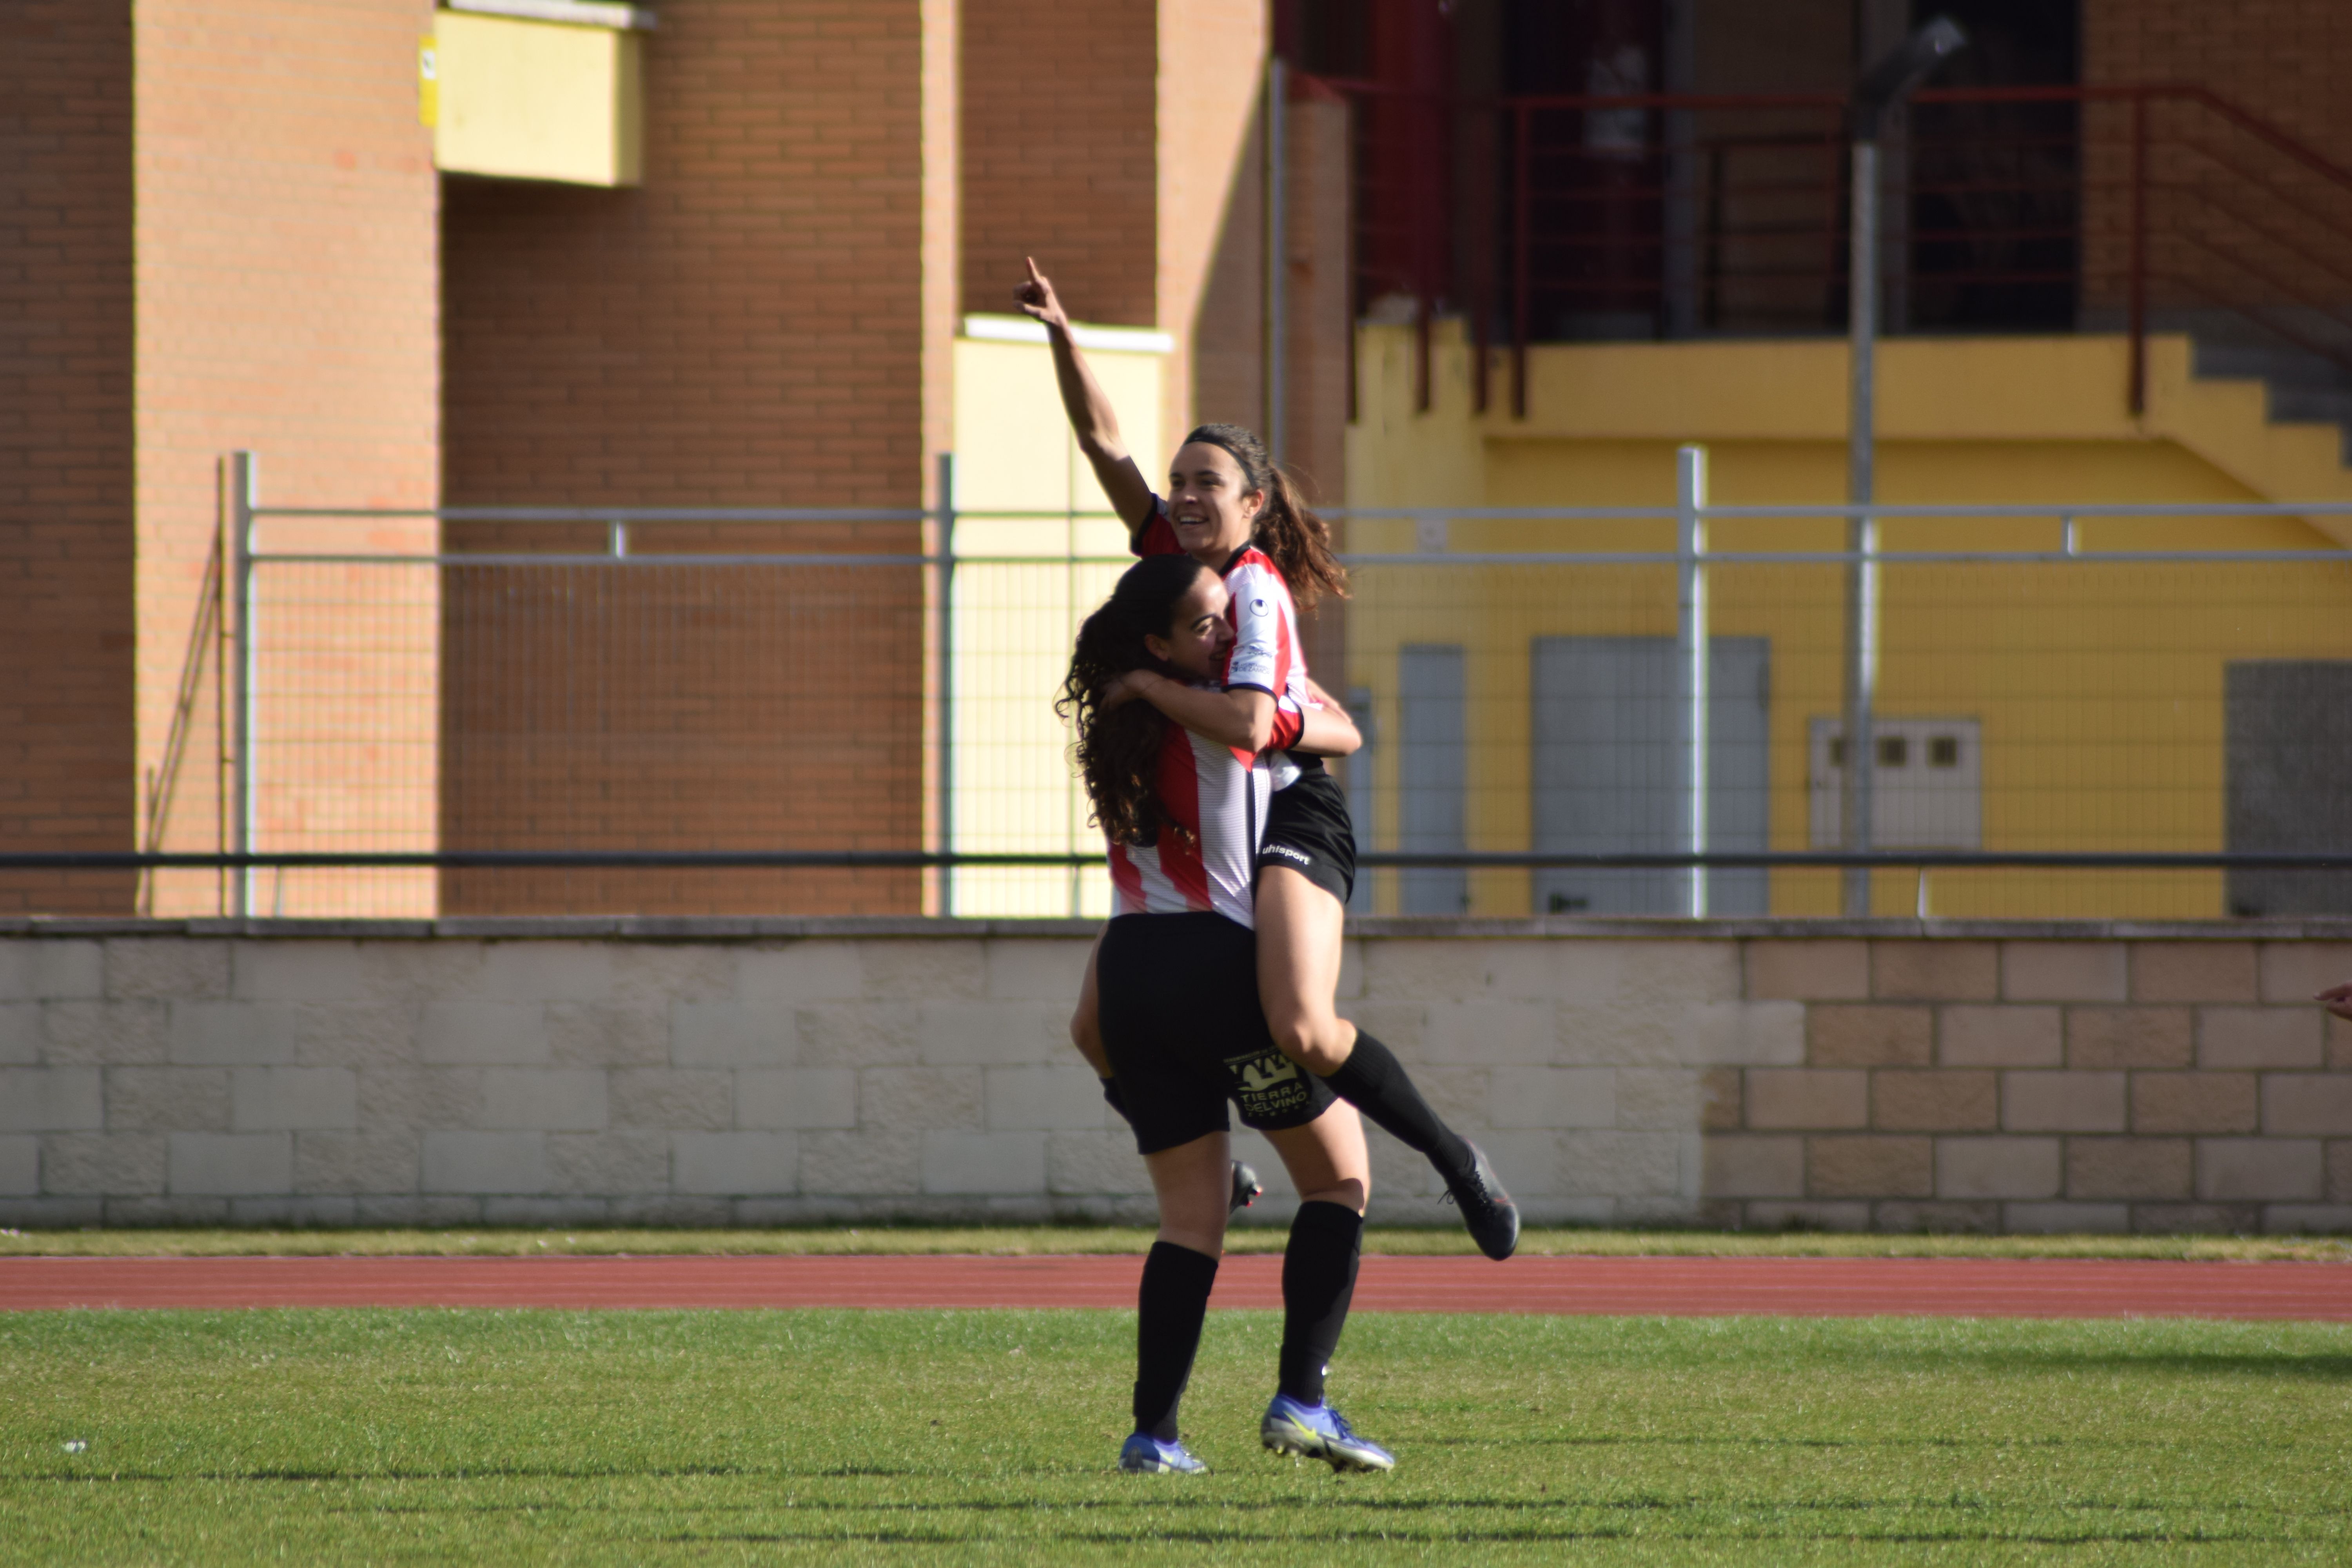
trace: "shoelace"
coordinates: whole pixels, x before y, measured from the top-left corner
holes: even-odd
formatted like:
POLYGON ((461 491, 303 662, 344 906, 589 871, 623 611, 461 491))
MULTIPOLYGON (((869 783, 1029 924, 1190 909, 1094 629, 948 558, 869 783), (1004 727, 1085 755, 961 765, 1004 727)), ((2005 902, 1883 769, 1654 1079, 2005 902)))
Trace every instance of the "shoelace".
MULTIPOLYGON (((1473 1190, 1478 1202, 1492 1208, 1495 1200, 1475 1168, 1461 1184, 1473 1190)), ((1454 1188, 1450 1184, 1439 1201, 1443 1204, 1459 1206, 1454 1188)))

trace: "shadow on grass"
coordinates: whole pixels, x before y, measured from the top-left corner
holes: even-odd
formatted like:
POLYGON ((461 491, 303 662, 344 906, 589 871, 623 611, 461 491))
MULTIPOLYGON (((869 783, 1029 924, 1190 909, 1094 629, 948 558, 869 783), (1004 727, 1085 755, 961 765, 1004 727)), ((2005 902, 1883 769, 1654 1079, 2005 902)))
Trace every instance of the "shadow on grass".
MULTIPOLYGON (((1431 1542, 1501 1545, 1633 1540, 1863 1544, 2084 1547, 2128 1544, 2293 1546, 2297 1539, 2289 1535, 2142 1531, 2030 1533, 1990 1531, 1936 1532, 1859 1533, 1850 1530, 1826 1531, 1747 1529, 1711 1531, 1655 1531, 1605 1527, 1585 1528, 1440 1531, 1416 1536, 1375 1530, 1317 1530, 1311 1538, 1316 1545, 1431 1542)), ((1298 1547, 1307 1537, 1291 1533, 1154 1529, 1046 1533, 1034 1538, 1035 1545, 1141 1546, 1171 1543, 1218 1546, 1298 1547)), ((806 1532, 681 1533, 659 1538, 668 1544, 789 1544, 843 1543, 951 1546, 977 1544, 974 1539, 940 1532, 893 1531, 812 1531, 806 1532)))
POLYGON ((2352 1353, 2297 1353, 2255 1350, 2175 1351, 2073 1352, 2054 1350, 2021 1349, 1981 1352, 1927 1351, 1912 1359, 1949 1366, 1967 1365, 1994 1373, 2044 1373, 2052 1371, 2167 1373, 2206 1377, 2251 1377, 2324 1384, 2352 1382, 2352 1353))

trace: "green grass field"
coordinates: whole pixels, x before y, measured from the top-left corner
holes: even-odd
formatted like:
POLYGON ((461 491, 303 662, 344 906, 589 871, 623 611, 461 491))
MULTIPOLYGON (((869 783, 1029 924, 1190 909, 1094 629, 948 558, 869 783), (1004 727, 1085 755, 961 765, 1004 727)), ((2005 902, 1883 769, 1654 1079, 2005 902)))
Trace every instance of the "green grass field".
POLYGON ((1109 1469, 1125 1419, 1133 1317, 1117 1312, 569 1312, 416 1310, 18 1314, 0 1319, 0 1558, 11 1563, 2269 1563, 2352 1559, 2352 1330, 2312 1325, 1921 1321, 1627 1320, 1363 1315, 1351 1324, 1332 1389, 1360 1428, 1399 1451, 1392 1476, 1347 1478, 1263 1453, 1255 1440, 1280 1325, 1271 1313, 1213 1313, 1185 1426, 1212 1476, 1123 1478, 1109 1469))

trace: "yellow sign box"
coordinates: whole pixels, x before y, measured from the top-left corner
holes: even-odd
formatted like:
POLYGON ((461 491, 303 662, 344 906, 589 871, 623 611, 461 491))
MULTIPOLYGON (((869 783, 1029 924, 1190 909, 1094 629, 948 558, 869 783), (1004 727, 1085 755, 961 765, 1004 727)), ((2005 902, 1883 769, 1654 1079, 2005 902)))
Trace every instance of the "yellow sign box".
POLYGON ((434 128, 436 163, 446 172, 608 186, 636 185, 642 179, 642 82, 638 37, 632 31, 446 10, 437 14, 434 37, 421 60, 424 111, 434 128))

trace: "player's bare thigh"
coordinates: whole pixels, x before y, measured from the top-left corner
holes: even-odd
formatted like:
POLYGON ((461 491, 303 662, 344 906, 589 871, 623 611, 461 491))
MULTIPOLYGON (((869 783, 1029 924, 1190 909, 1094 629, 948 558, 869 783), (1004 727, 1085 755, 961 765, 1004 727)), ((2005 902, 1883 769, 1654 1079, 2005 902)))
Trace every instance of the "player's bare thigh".
POLYGON ((1334 1003, 1342 959, 1344 908, 1336 898, 1296 869, 1265 866, 1257 871, 1255 920, 1260 995, 1268 1027, 1286 1056, 1320 1076, 1338 1070, 1352 1050, 1355 1026, 1337 1015, 1334 1003))
POLYGON ((1081 994, 1070 1024, 1072 1044, 1087 1061, 1098 1077, 1108 1078, 1112 1073, 1100 1034, 1097 966, 1100 950, 1099 935, 1089 954, 1082 983, 1081 994))
POLYGON ((1361 1119, 1353 1105, 1336 1100, 1312 1121, 1298 1127, 1268 1131, 1265 1134, 1283 1161, 1302 1202, 1318 1201, 1339 1204, 1360 1215, 1365 1211, 1371 1187, 1368 1151, 1361 1119))

